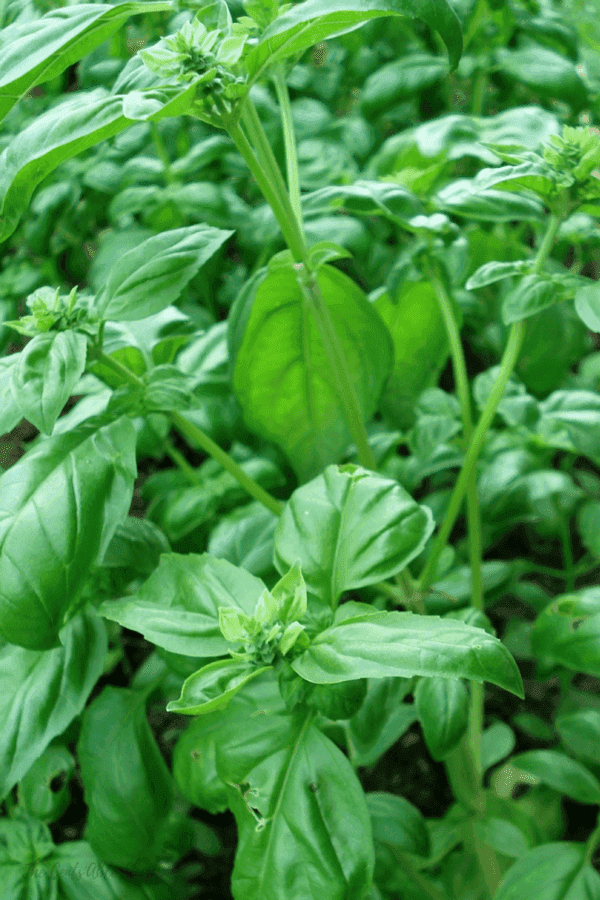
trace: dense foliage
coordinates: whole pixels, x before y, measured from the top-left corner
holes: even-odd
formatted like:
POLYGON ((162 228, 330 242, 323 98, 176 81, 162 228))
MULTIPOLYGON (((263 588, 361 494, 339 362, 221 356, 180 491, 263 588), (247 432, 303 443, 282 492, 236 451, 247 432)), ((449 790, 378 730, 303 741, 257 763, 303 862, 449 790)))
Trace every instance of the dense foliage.
POLYGON ((309 0, 125 0, 113 3, 6 0, 0 4, 0 459, 0 894, 3 900, 157 900, 165 898, 256 900, 600 900, 600 582, 600 230, 600 8, 589 0, 309 0))

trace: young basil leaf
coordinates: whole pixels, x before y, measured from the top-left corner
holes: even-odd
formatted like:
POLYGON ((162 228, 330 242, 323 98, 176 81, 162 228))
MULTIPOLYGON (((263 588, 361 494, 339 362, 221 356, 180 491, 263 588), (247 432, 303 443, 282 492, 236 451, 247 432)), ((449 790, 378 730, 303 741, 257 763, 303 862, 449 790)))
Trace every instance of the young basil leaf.
POLYGON ((583 765, 575 761, 565 754, 555 750, 535 750, 518 754, 510 759, 511 765, 530 773, 555 790, 583 804, 591 804, 598 805, 600 801, 600 781, 583 765))
POLYGON ((181 696, 167 704, 167 711, 188 715, 202 715, 226 707, 231 698, 253 679, 270 670, 271 666, 253 667, 248 660, 232 659, 224 659, 208 664, 186 679, 181 690, 181 696))
POLYGON ((600 892, 600 876, 586 860, 586 845, 563 842, 550 842, 533 848, 523 855, 512 865, 495 894, 495 900, 518 900, 530 884, 536 884, 536 889, 557 900, 562 892, 560 885, 569 885, 570 891, 574 896, 600 892))
POLYGON ((468 725, 469 703, 469 694, 462 680, 433 677, 419 679, 414 695, 418 718, 422 726, 427 746, 434 760, 441 761, 456 747, 462 738, 468 725))
POLYGON ((51 434, 55 423, 84 371, 88 344, 84 335, 70 330, 62 332, 51 331, 35 336, 20 353, 16 364, 11 371, 11 389, 14 402, 22 415, 44 434, 51 434))
POLYGON ((370 815, 373 829, 373 836, 376 843, 384 844, 402 851, 422 857, 429 856, 431 848, 431 840, 424 817, 415 806, 403 797, 389 793, 381 792, 370 792, 365 795, 370 815))

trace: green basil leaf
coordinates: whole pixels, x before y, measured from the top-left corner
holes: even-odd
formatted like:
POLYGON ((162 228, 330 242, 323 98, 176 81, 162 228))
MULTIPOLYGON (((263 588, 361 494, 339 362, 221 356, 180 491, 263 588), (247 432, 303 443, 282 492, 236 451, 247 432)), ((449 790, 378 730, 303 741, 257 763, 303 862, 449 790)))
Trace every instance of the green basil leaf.
POLYGON ((513 657, 499 640, 482 630, 457 621, 431 616, 424 617, 408 612, 382 612, 348 620, 323 631, 314 638, 309 648, 291 663, 293 670, 308 682, 323 684, 368 677, 403 676, 438 676, 448 678, 467 678, 480 682, 489 681, 519 696, 523 696, 521 676, 513 657))
POLYGON ((223 812, 229 804, 225 784, 217 770, 217 754, 222 747, 231 747, 242 733, 249 742, 255 739, 255 727, 260 722, 271 722, 276 715, 287 714, 277 683, 269 670, 244 685, 225 707, 205 714, 191 721, 174 748, 173 757, 173 774, 182 793, 193 804, 212 813, 223 812))
POLYGON ((394 367, 382 396, 380 406, 382 413, 390 423, 401 428, 407 428, 413 424, 415 402, 424 389, 434 385, 446 363, 449 351, 447 336, 436 295, 430 282, 420 281, 415 283, 405 282, 394 299, 386 290, 373 304, 389 329, 394 345, 394 367))
POLYGON ((21 809, 16 809, 14 816, 0 818, 0 869, 2 873, 2 882, 3 896, 10 900, 36 900, 43 897, 49 900, 57 900, 57 874, 51 865, 47 866, 44 861, 51 862, 54 846, 48 826, 30 816, 21 809))
POLYGON ((46 822, 53 822, 64 813, 70 801, 69 780, 75 770, 75 759, 64 745, 49 746, 36 761, 19 784, 18 793, 19 805, 31 815, 46 822), (64 779, 62 784, 56 791, 51 785, 52 779, 64 779))
POLYGON ((129 877, 107 865, 94 851, 87 841, 67 841, 56 846, 50 865, 56 869, 60 891, 59 900, 87 900, 92 897, 96 900, 167 900, 172 894, 173 886, 163 882, 154 872, 145 877, 140 874, 129 877))
POLYGON ((589 897, 600 894, 600 876, 586 861, 586 848, 584 843, 549 842, 534 848, 519 858, 505 875, 495 895, 495 900, 521 900, 533 883, 538 894, 546 900, 566 900, 589 897))
POLYGON ((484 771, 499 762, 510 754, 514 748, 516 740, 514 732, 505 722, 497 721, 483 731, 481 743, 481 764, 484 771))
POLYGON ((537 274, 530 274, 524 276, 516 287, 505 296, 502 303, 502 320, 507 325, 512 324, 534 315, 562 299, 559 287, 551 277, 537 274))
POLYGON ((275 897, 288 897, 292 900, 317 900, 321 897, 363 897, 371 883, 374 861, 370 819, 363 791, 356 775, 344 754, 311 723, 304 711, 296 715, 268 715, 238 719, 238 738, 220 744, 217 753, 217 765, 222 778, 228 785, 229 804, 236 818, 239 839, 232 879, 232 890, 238 900, 270 900, 275 897))
POLYGON ((536 198, 480 186, 475 179, 457 179, 440 190, 433 198, 436 208, 449 213, 472 219, 497 222, 524 221, 536 221, 543 217, 545 206, 536 198))
POLYGON ((0 799, 4 797, 17 781, 23 778, 51 741, 62 733, 83 708, 104 667, 107 649, 106 629, 103 622, 95 615, 84 613, 71 621, 61 632, 61 646, 47 651, 35 651, 9 644, 0 649, 0 713, 3 724, 3 740, 0 746, 0 799))
POLYGON ((449 52, 451 68, 456 68, 462 52, 462 33, 459 20, 451 5, 445 0, 414 0, 410 2, 406 0, 305 0, 278 17, 263 33, 257 46, 250 51, 245 60, 251 77, 251 81, 255 81, 267 67, 290 56, 296 56, 320 41, 352 31, 371 19, 390 15, 411 18, 419 18, 440 34, 449 52))
POLYGON ((22 416, 42 432, 50 435, 56 421, 84 371, 87 351, 87 341, 84 335, 73 331, 57 332, 53 331, 40 334, 33 338, 20 353, 16 364, 11 371, 11 388, 14 402, 20 410, 22 416))
POLYGON ((530 773, 555 790, 583 804, 600 804, 600 781, 583 765, 575 761, 565 754, 555 750, 535 750, 519 754, 511 758, 510 763, 516 767, 530 773))
POLYGON ((536 430, 539 436, 550 445, 581 454, 595 461, 600 461, 600 396, 592 391, 565 390, 554 392, 539 404, 540 417, 536 425, 536 430))
POLYGON ((22 415, 13 395, 11 387, 12 375, 20 356, 17 353, 10 356, 0 358, 0 434, 4 434, 9 432, 22 420, 22 415))
POLYGON ((161 840, 160 829, 170 813, 173 802, 173 786, 170 773, 156 743, 146 717, 144 693, 107 686, 86 710, 77 746, 86 803, 89 811, 85 836, 99 857, 107 863, 135 872, 149 871, 155 867, 159 859, 161 840))
POLYGON ((276 529, 274 562, 281 575, 299 558, 307 590, 333 608, 344 591, 365 586, 383 580, 400 571, 421 552, 434 527, 432 515, 427 507, 418 505, 396 481, 369 472, 357 466, 348 465, 343 467, 329 466, 324 473, 296 490, 286 504, 276 529))
POLYGON ((360 710, 349 720, 347 733, 350 756, 354 766, 371 766, 404 734, 417 718, 415 704, 402 702, 412 687, 412 681, 407 678, 368 679, 367 695, 360 710))
MULTIPOLYGON (((64 161, 73 157, 126 129, 134 120, 124 114, 124 96, 108 95, 103 87, 89 92, 80 92, 55 104, 18 133, 0 155, 0 241, 4 241, 14 232, 38 184, 64 161)), ((169 115, 181 115, 188 107, 196 87, 194 83, 184 89, 179 86, 162 88, 154 92, 156 98, 152 110, 144 117, 152 122, 169 115)))
POLYGON ((89 54, 114 34, 130 16, 146 13, 167 11, 172 9, 172 2, 141 2, 125 2, 117 6, 101 7, 90 3, 59 9, 52 9, 40 18, 24 22, 18 22, 3 28, 0 37, 0 52, 3 62, 0 78, 0 120, 4 118, 17 101, 36 85, 52 79, 89 54))
POLYGON ((409 54, 382 66, 367 78, 362 90, 360 100, 362 109, 367 117, 378 114, 403 99, 410 97, 440 81, 447 75, 447 66, 445 61, 428 54, 409 54))
POLYGON ((600 654, 597 649, 600 632, 600 587, 589 587, 572 593, 559 596, 540 613, 535 622, 531 637, 533 650, 540 657, 549 657, 569 669, 600 677, 600 654))
POLYGON ((493 816, 485 816, 484 818, 475 820, 473 824, 477 836, 487 845, 503 855, 515 858, 523 856, 531 848, 526 836, 517 825, 512 822, 497 818, 493 816))
POLYGON ((87 423, 73 431, 44 440, 30 450, 0 477, 0 636, 11 643, 37 650, 58 646, 58 633, 64 622, 64 616, 79 595, 91 567, 103 556, 115 530, 128 514, 136 474, 135 431, 130 420, 122 419, 102 427, 87 423))
POLYGON ((187 678, 183 685, 179 699, 167 703, 167 711, 190 715, 200 715, 224 708, 235 694, 252 680, 273 667, 267 666, 252 668, 247 660, 225 659, 208 664, 187 678))
POLYGON ((570 713, 564 714, 557 717, 555 724, 562 740, 575 755, 594 766, 600 765, 600 711, 593 709, 580 709, 570 713))
POLYGON ((486 263, 478 268, 468 280, 465 286, 467 290, 474 290, 480 288, 507 278, 519 276, 527 272, 531 265, 531 261, 527 260, 517 260, 519 261, 501 262, 494 261, 486 263))
MULTIPOLYGON (((314 317, 306 307, 306 301, 293 268, 279 267, 269 273, 256 289, 249 318, 233 370, 233 386, 249 428, 279 445, 287 455, 301 480, 313 477, 328 463, 337 462, 351 440, 327 353, 321 339, 314 317)), ((373 414, 394 361, 391 339, 382 321, 359 287, 341 272, 325 264, 318 271, 317 278, 352 376, 364 418, 368 420, 373 414)))
POLYGON ((161 555, 159 566, 136 594, 116 601, 106 601, 97 608, 100 614, 126 627, 142 633, 146 639, 171 652, 198 657, 222 656, 228 652, 229 647, 219 628, 218 612, 220 607, 235 607, 252 617, 259 598, 266 587, 261 580, 224 560, 208 555, 170 553, 161 555))
POLYGON ((184 287, 196 274, 201 267, 222 245, 233 233, 201 224, 155 234, 135 248, 120 256, 109 271, 105 287, 98 301, 99 310, 104 318, 122 321, 137 320, 157 314, 176 301, 184 287))
POLYGON ((414 695, 417 714, 422 727, 427 746, 434 760, 441 761, 457 746, 464 734, 468 724, 469 694, 463 682, 457 679, 433 678, 419 679, 414 695))
POLYGON ((273 571, 274 535, 278 520, 277 516, 258 502, 255 502, 238 508, 228 515, 221 517, 216 527, 211 531, 208 542, 208 551, 211 555, 222 558, 258 577, 262 577, 273 571))
POLYGON ((522 49, 502 48, 496 52, 500 69, 520 84, 524 84, 542 96, 555 98, 564 101, 570 105, 576 113, 586 106, 588 99, 586 84, 579 75, 575 64, 554 51, 538 45, 533 45, 522 49))
POLYGON ((600 284, 597 282, 591 282, 588 284, 583 284, 577 291, 575 297, 575 309, 578 315, 585 325, 592 331, 597 333, 600 332, 600 284))
POLYGON ((375 842, 387 845, 405 852, 424 857, 429 856, 431 847, 430 835, 424 818, 419 810, 403 797, 383 792, 370 792, 365 795, 370 815, 375 842))

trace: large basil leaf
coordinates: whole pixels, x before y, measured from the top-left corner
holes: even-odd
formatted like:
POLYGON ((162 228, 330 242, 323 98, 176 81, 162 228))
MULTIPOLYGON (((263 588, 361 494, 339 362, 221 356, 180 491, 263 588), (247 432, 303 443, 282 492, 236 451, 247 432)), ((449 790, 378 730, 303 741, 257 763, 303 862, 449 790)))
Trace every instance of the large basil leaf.
MULTIPOLYGON (((283 448, 302 482, 313 476, 329 463, 337 462, 351 440, 327 351, 322 342, 317 325, 292 267, 279 267, 272 270, 256 289, 248 322, 236 360, 233 375, 233 387, 244 413, 245 423, 253 430, 283 448)), ((352 376, 364 418, 368 420, 374 413, 382 390, 393 364, 393 352, 391 338, 381 319, 358 286, 340 271, 326 265, 318 269, 317 278, 352 376)))
POLYGON ((145 877, 140 875, 128 877, 103 863, 87 841, 68 841, 57 846, 49 862, 57 870, 60 892, 60 900, 104 900, 169 900, 173 895, 173 886, 165 883, 154 872, 145 877))
POLYGON ((247 728, 250 739, 256 740, 255 727, 258 718, 266 715, 269 721, 287 712, 281 696, 277 681, 270 673, 263 673, 248 683, 232 698, 227 707, 194 719, 183 733, 174 749, 173 758, 173 774, 180 789, 186 798, 195 805, 212 813, 222 812, 228 807, 228 800, 226 787, 217 770, 217 753, 220 748, 228 746, 233 735, 237 741, 241 733, 240 728, 247 728))
POLYGON ((30 814, 46 822, 53 822, 64 813, 70 802, 69 780, 75 770, 75 759, 64 745, 50 745, 28 771, 24 778, 20 780, 18 788, 19 805, 30 814), (52 780, 62 778, 62 785, 55 790, 52 780))
POLYGON ((587 90, 585 82, 580 78, 575 64, 554 51, 538 45, 533 45, 522 49, 501 49, 496 52, 500 69, 520 84, 526 85, 541 95, 562 100, 570 104, 576 113, 587 105, 587 90))
POLYGON ((14 354, 10 356, 0 358, 0 434, 4 434, 9 432, 22 420, 22 415, 19 408, 16 403, 11 389, 12 373, 19 359, 19 354, 14 354))
POLYGON ((56 421, 84 371, 87 351, 87 341, 84 335, 69 330, 62 332, 52 331, 36 335, 18 356, 17 364, 12 368, 11 388, 14 402, 23 417, 45 434, 50 435, 56 421))
POLYGON ((366 794, 367 805, 370 813, 375 841, 421 857, 427 857, 430 853, 430 835, 424 818, 419 810, 403 797, 383 792, 372 792, 366 794))
POLYGON ((277 516, 258 502, 255 502, 238 508, 231 513, 220 518, 218 523, 209 535, 208 552, 214 556, 224 558, 254 575, 261 577, 273 571, 273 553, 274 533, 278 520, 277 516))
POLYGON ((374 861, 370 821, 363 790, 345 755, 312 724, 312 714, 304 711, 294 715, 237 716, 217 750, 217 766, 222 779, 226 782, 230 806, 236 818, 239 839, 232 879, 232 889, 236 900, 271 900, 277 896, 292 900, 322 900, 323 895, 336 900, 364 897, 371 883, 374 861))
POLYGON ((116 601, 106 601, 99 606, 100 614, 140 633, 148 640, 171 652, 198 657, 224 656, 230 647, 219 629, 219 607, 236 607, 252 617, 259 598, 266 586, 261 580, 224 560, 207 555, 170 553, 161 555, 159 566, 136 594, 116 601))
POLYGON ((414 422, 414 406, 418 396, 426 388, 434 385, 446 363, 449 350, 446 332, 434 289, 429 281, 404 282, 394 299, 386 290, 373 304, 388 327, 394 344, 394 368, 385 388, 380 404, 382 412, 393 425, 402 428, 409 428, 414 422))
POLYGON ((111 95, 102 87, 89 92, 80 92, 57 103, 17 134, 0 155, 0 241, 6 240, 14 231, 38 184, 65 160, 73 157, 124 130, 135 121, 134 115, 140 118, 155 121, 168 115, 180 115, 188 109, 196 87, 194 83, 183 89, 179 86, 169 86, 154 92, 153 106, 145 116, 130 109, 125 114, 124 107, 127 96, 111 95))
POLYGON ((522 900, 535 884, 535 895, 546 900, 575 900, 600 896, 600 876, 586 860, 586 846, 582 843, 550 842, 534 848, 522 856, 515 862, 507 873, 495 894, 494 900, 522 900))
POLYGON ((35 651, 9 644, 0 649, 0 719, 3 724, 3 737, 0 746, 0 798, 4 797, 11 787, 25 775, 53 738, 62 733, 83 708, 90 693, 103 671, 107 648, 106 630, 103 622, 95 615, 86 612, 71 621, 61 632, 61 645, 55 649, 45 651, 35 651))
POLYGON ((98 306, 104 318, 122 321, 139 320, 159 313, 176 300, 185 286, 205 263, 233 233, 202 224, 163 232, 153 236, 138 246, 117 258, 110 270, 102 293, 98 300, 98 306))
POLYGON ((173 786, 171 776, 155 741, 146 717, 145 705, 146 693, 108 686, 86 709, 77 748, 86 802, 89 809, 86 836, 96 853, 106 862, 136 872, 148 871, 156 866, 161 848, 161 828, 170 813, 173 801, 173 786))
POLYGON ((16 23, 2 29, 0 36, 0 56, 2 60, 2 71, 0 75, 0 120, 4 118, 17 101, 36 85, 52 79, 89 54, 115 33, 130 16, 145 13, 166 11, 172 8, 172 2, 141 2, 137 1, 106 7, 89 3, 50 11, 40 18, 22 23, 16 23))
POLYGON ((92 565, 103 556, 117 526, 125 519, 130 505, 136 473, 135 447, 136 437, 132 422, 124 418, 101 428, 88 423, 69 433, 46 439, 30 450, 0 478, 0 636, 6 641, 31 649, 48 649, 58 645, 58 633, 64 622, 64 615, 78 596, 92 565))
POLYGON ((263 33, 258 44, 245 58, 252 81, 256 80, 267 67, 290 56, 295 56, 322 40, 352 31, 371 19, 390 15, 411 18, 419 18, 440 34, 448 49, 452 68, 456 68, 462 52, 462 34, 459 20, 450 4, 443 0, 353 0, 305 0, 277 18, 263 33))
POLYGON ((579 591, 558 597, 539 614, 535 622, 531 637, 534 653, 541 658, 549 657, 567 668, 598 677, 600 676, 600 587, 589 587, 579 591))
POLYGON ((457 179, 438 191, 433 200, 437 208, 449 213, 477 220, 499 222, 540 220, 544 213, 544 206, 537 198, 519 194, 515 194, 480 185, 476 179, 457 179))
POLYGON ((553 393, 540 404, 540 418, 536 425, 536 430, 540 437, 550 445, 586 456, 595 461, 600 461, 600 396, 592 391, 578 390, 561 391, 553 393))
POLYGON ((343 467, 331 466, 321 475, 296 490, 284 507, 275 534, 275 565, 283 575, 299 557, 307 589, 333 608, 343 592, 378 582, 398 573, 421 552, 434 527, 433 518, 429 509, 416 503, 396 481, 369 472, 357 466, 348 465, 343 467))
POLYGON ((451 678, 467 678, 480 682, 489 681, 519 696, 523 696, 521 676, 513 658, 501 641, 482 630, 459 621, 432 616, 422 616, 408 612, 376 612, 341 621, 318 634, 313 640, 309 648, 292 662, 292 668, 305 680, 318 684, 333 683, 366 677, 411 676, 415 675, 451 678))

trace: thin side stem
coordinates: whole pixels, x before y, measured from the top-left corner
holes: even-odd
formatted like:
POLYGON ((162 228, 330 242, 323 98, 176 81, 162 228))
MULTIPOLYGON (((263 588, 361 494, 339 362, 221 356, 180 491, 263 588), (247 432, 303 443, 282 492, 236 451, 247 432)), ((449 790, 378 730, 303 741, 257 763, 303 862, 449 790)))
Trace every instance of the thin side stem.
MULTIPOLYGON (((169 412, 168 416, 174 426, 182 435, 201 448, 220 463, 226 471, 230 472, 249 494, 277 515, 281 515, 283 504, 262 488, 255 480, 251 478, 237 462, 197 426, 186 420, 179 412, 169 412)), ((89 359, 96 359, 120 376, 123 382, 142 386, 142 380, 116 359, 112 358, 96 347, 90 351, 89 359)))
POLYGON ((303 225, 299 173, 297 150, 289 94, 286 81, 284 64, 280 64, 276 69, 274 75, 274 83, 281 112, 282 126, 286 156, 287 180, 291 205, 302 230, 303 225))
MULTIPOLYGON (((440 556, 446 544, 457 517, 469 484, 469 479, 473 473, 488 430, 492 422, 508 381, 516 365, 525 334, 526 319, 512 324, 507 344, 500 365, 500 371, 471 439, 463 464, 450 499, 444 520, 434 541, 426 564, 420 576, 420 589, 425 590, 430 586, 435 574, 435 569, 440 556)), ((554 214, 550 217, 549 223, 532 270, 532 275, 540 273, 549 255, 561 221, 561 216, 554 214)))

